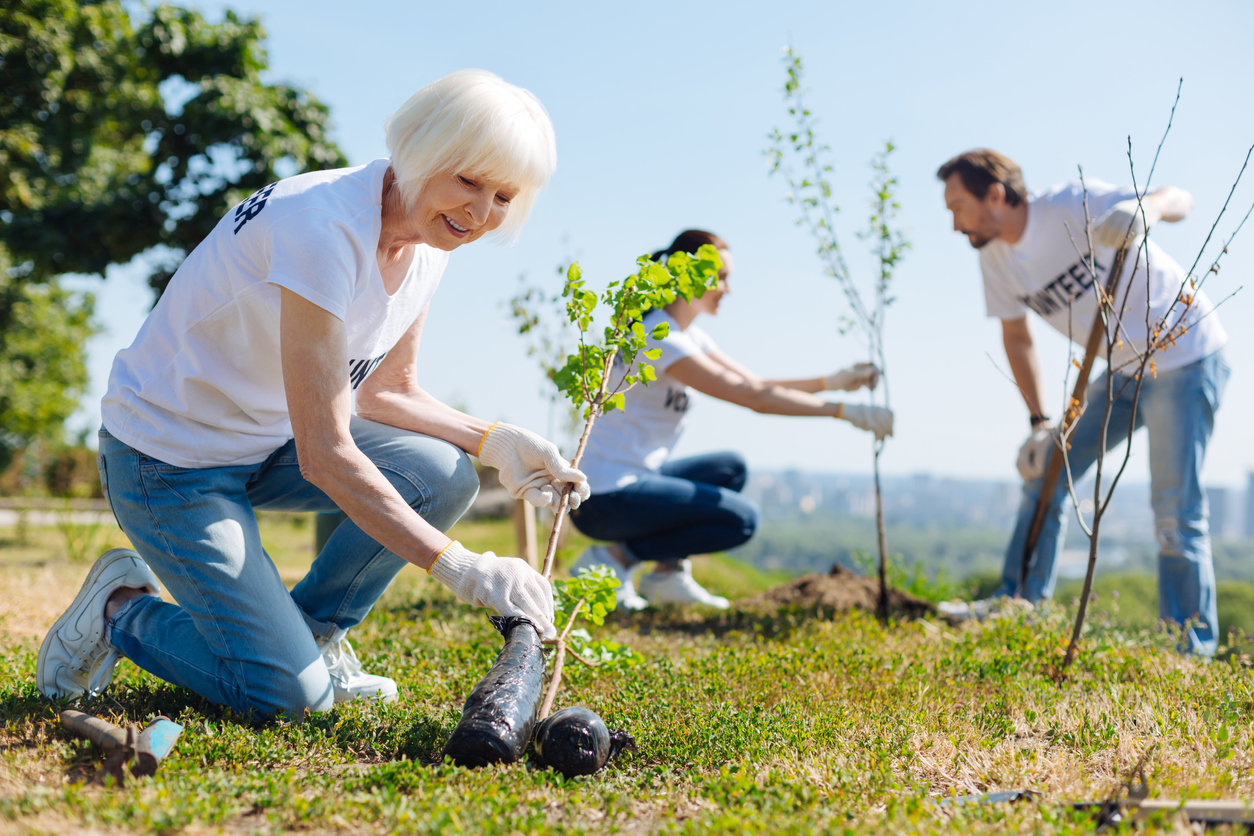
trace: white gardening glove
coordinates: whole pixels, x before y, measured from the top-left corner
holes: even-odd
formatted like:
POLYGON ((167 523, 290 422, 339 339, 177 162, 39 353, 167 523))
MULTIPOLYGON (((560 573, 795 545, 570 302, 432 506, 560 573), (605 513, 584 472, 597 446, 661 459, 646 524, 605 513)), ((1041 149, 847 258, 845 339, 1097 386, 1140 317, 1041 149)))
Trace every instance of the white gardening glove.
POLYGON ((824 390, 830 391, 835 390, 854 391, 864 386, 870 390, 874 390, 878 384, 881 372, 874 364, 867 362, 861 362, 823 377, 824 390))
POLYGON ((464 548, 460 542, 454 541, 443 551, 429 570, 429 574, 450 589, 461 603, 492 609, 500 616, 524 616, 536 624, 544 640, 556 638, 552 586, 544 577, 519 558, 497 556, 491 552, 477 554, 464 548))
POLYGON ((1044 473, 1046 459, 1051 448, 1055 446, 1055 434, 1056 426, 1052 421, 1040 425, 1034 430, 1020 448, 1016 464, 1018 470, 1024 481, 1030 481, 1041 477, 1044 473))
POLYGON ((568 482, 574 486, 570 492, 569 507, 573 511, 591 494, 585 474, 573 467, 563 458, 555 445, 532 432, 509 424, 497 423, 486 433, 478 456, 484 464, 498 469, 500 481, 514 499, 521 498, 536 507, 548 508, 556 512, 560 505, 561 493, 568 482))
POLYGON ((1112 248, 1119 248, 1125 245, 1132 246, 1145 234, 1149 227, 1161 220, 1162 212, 1156 201, 1147 196, 1142 198, 1140 202, 1134 198, 1118 202, 1099 219, 1093 227, 1092 236, 1095 245, 1112 248))
POLYGON ((873 432, 877 440, 881 440, 893 434, 894 413, 889 409, 870 405, 846 404, 842 406, 841 417, 860 429, 873 432))

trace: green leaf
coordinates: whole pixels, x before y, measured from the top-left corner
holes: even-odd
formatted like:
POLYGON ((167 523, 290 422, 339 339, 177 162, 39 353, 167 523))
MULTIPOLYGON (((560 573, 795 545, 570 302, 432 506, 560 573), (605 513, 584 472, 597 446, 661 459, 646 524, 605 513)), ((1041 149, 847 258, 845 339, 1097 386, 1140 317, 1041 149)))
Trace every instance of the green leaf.
POLYGON ((661 340, 667 338, 669 335, 669 323, 664 321, 657 324, 652 330, 651 335, 654 340, 661 340))

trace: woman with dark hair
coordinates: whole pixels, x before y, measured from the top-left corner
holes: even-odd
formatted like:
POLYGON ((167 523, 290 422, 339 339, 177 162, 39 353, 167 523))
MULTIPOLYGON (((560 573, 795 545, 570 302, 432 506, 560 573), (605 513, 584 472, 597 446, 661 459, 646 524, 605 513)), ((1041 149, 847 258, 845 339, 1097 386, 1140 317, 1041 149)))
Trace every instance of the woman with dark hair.
POLYGON ((596 565, 608 565, 623 585, 617 591, 619 608, 640 609, 651 603, 701 603, 726 609, 728 600, 711 594, 692 579, 689 555, 720 551, 745 543, 755 532, 760 512, 740 494, 748 475, 743 457, 734 452, 719 452, 670 461, 669 457, 683 430, 690 401, 688 388, 765 414, 836 417, 883 438, 892 434, 893 414, 887 408, 823 401, 816 393, 829 390, 875 389, 880 373, 871 363, 859 363, 825 376, 790 380, 763 380, 719 350, 710 337, 693 324, 698 314, 717 315, 722 298, 728 293, 733 260, 726 241, 708 231, 686 230, 653 258, 661 260, 676 252, 694 252, 705 243, 717 247, 723 262, 717 287, 690 301, 679 299, 663 308, 648 311, 642 320, 647 333, 663 321, 671 326, 668 337, 649 343, 663 353, 653 364, 658 380, 626 392, 626 410, 610 412, 596 422, 581 464, 593 493, 571 516, 578 530, 607 544, 590 546, 571 568, 572 573, 596 565), (635 568, 645 561, 655 561, 655 571, 642 577, 638 594, 631 578, 635 568))

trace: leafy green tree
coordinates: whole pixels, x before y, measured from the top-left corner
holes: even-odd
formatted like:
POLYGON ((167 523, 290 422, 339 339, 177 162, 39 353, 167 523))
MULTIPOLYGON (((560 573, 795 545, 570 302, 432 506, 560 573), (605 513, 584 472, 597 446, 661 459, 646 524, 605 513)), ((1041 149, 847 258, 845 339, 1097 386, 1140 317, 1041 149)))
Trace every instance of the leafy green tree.
POLYGON ((231 206, 265 184, 302 171, 347 165, 343 154, 328 138, 329 111, 307 92, 260 81, 267 66, 261 23, 227 12, 222 23, 209 23, 198 12, 164 4, 138 16, 120 1, 11 0, 0 7, 0 250, 6 251, 0 273, 0 470, 16 451, 39 439, 55 444, 87 385, 84 342, 91 334, 92 298, 62 289, 55 278, 64 273, 103 274, 107 266, 153 250, 151 285, 159 295, 180 260, 196 246, 231 206))
POLYGON ((54 281, 42 283, 22 282, 9 275, 10 261, 0 245, 0 419, 0 472, 9 466, 16 452, 40 441, 52 447, 61 440, 62 429, 87 388, 88 378, 85 363, 85 341, 96 331, 92 321, 94 299, 91 294, 71 293, 54 281))
POLYGON ((179 260, 206 236, 228 208, 265 184, 299 172, 347 165, 344 155, 328 137, 329 110, 305 91, 260 81, 267 64, 261 23, 227 12, 222 23, 209 23, 198 12, 162 3, 139 21, 120 0, 84 4, 73 0, 13 0, 0 11, 0 239, 14 257, 16 277, 42 282, 61 273, 102 274, 109 264, 122 263, 160 244, 169 249, 148 281, 159 294, 179 260))

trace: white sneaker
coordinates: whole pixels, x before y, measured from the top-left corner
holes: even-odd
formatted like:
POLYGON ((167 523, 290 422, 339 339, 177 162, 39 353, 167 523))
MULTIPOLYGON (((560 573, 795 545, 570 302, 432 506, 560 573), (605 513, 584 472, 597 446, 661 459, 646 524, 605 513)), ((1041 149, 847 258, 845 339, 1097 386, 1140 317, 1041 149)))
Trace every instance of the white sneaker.
POLYGON ((969 602, 958 600, 941 602, 936 606, 939 613, 955 623, 1014 615, 1018 613, 1031 613, 1034 609, 1034 605, 1025 599, 1002 596, 984 599, 969 602))
POLYGON ((616 588, 616 608, 621 610, 638 611, 648 607, 648 602, 637 593, 632 578, 632 569, 620 563, 605 546, 594 545, 587 548, 570 568, 569 573, 573 576, 577 576, 579 571, 603 565, 609 567, 622 586, 616 588))
POLYGON ((345 637, 337 642, 317 640, 333 686, 335 703, 349 702, 355 700, 376 700, 386 703, 395 701, 398 697, 398 689, 395 681, 389 678, 365 673, 351 645, 345 637))
POLYGON ((51 699, 85 695, 90 699, 103 691, 110 683, 120 654, 106 644, 104 637, 106 603, 113 592, 122 587, 136 588, 154 596, 158 595, 158 580, 137 553, 129 549, 113 549, 101 556, 92 567, 72 604, 54 624, 42 642, 37 663, 36 676, 38 690, 51 699))
POLYGON ((727 598, 714 595, 709 592, 692 578, 691 560, 685 559, 680 562, 680 571, 662 572, 655 571, 641 578, 640 583, 640 592, 650 603, 657 604, 669 603, 682 604, 698 603, 725 610, 730 606, 727 598))
POLYGON ((969 602, 960 600, 942 601, 937 604, 937 609, 940 614, 956 624, 970 620, 983 620, 992 612, 991 599, 984 599, 969 602))

